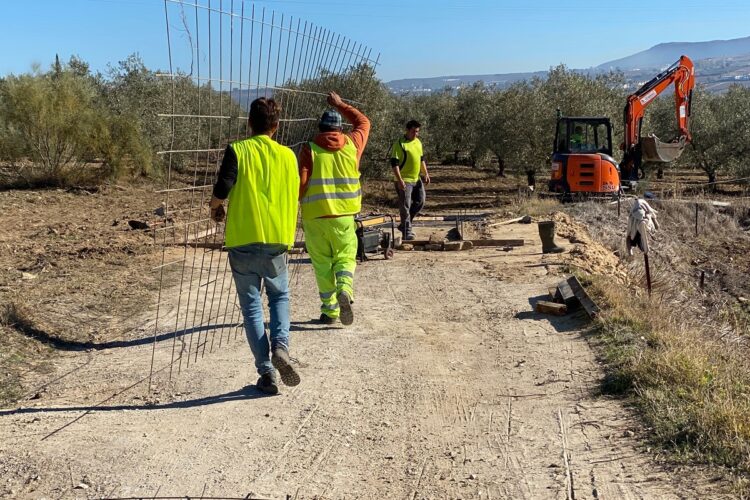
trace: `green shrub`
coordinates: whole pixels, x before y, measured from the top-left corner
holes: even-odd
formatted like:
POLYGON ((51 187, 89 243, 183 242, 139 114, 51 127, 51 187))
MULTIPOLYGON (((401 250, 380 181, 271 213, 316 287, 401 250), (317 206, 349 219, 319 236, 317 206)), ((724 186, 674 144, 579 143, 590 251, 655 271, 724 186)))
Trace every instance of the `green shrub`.
POLYGON ((0 88, 0 154, 3 160, 10 162, 15 184, 46 185, 93 184, 132 172, 140 174, 152 172, 153 152, 144 138, 139 122, 132 117, 115 113, 106 105, 104 85, 100 77, 92 76, 84 64, 74 58, 65 67, 56 62, 49 72, 34 71, 23 75, 12 75, 4 79, 0 88))

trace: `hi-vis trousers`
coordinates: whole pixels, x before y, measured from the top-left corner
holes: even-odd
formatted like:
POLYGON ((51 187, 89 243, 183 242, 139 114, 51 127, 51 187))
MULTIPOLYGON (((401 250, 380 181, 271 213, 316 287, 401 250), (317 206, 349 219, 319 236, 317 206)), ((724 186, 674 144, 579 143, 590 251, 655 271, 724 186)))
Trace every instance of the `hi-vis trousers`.
POLYGON ((356 266, 357 240, 354 215, 331 218, 322 218, 303 220, 303 225, 307 251, 310 256, 315 274, 321 302, 321 312, 332 318, 338 318, 340 313, 337 298, 339 292, 346 292, 350 298, 354 299, 353 284, 354 273, 356 266))

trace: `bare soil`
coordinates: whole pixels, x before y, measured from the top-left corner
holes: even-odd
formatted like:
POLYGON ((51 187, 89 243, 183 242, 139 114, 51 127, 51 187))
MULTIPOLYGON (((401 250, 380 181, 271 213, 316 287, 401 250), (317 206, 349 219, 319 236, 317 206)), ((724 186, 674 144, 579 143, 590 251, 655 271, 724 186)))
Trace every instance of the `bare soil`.
MULTIPOLYGON (((22 361, 3 358, 3 374, 14 372, 19 400, 0 411, 0 495, 24 498, 67 498, 185 496, 279 498, 717 498, 725 491, 721 480, 697 469, 671 466, 640 442, 646 433, 620 401, 601 395, 602 369, 590 344, 589 320, 581 312, 557 318, 534 313, 534 306, 572 265, 588 266, 594 272, 620 273, 614 258, 571 218, 557 216, 566 254, 543 256, 535 225, 514 224, 474 230, 492 238, 523 238, 526 245, 508 251, 484 247, 465 252, 398 252, 392 261, 376 259, 360 265, 356 273, 355 325, 326 327, 311 322, 319 313, 312 267, 302 262, 292 283, 292 355, 300 359, 301 384, 270 398, 256 391, 252 356, 240 329, 223 327, 204 334, 217 341, 205 355, 178 369, 156 373, 149 392, 144 381, 154 356, 156 368, 167 366, 176 339, 169 332, 155 347, 146 340, 153 334, 156 277, 152 269, 162 257, 148 235, 112 222, 148 218, 157 205, 148 187, 106 193, 16 192, 0 194, 0 244, 14 252, 2 252, 2 300, 22 303, 35 332, 5 325, 3 352, 26 353, 22 361), (65 342, 44 341, 45 334, 65 342)), ((439 185, 461 192, 458 171, 437 169, 427 199, 432 212, 455 210, 453 198, 434 196, 439 185)), ((496 221, 505 218, 505 201, 479 208, 496 209, 496 221)), ((517 192, 514 181, 499 180, 496 191, 517 192)), ((473 181, 494 187, 496 180, 477 176, 473 181)), ((437 229, 417 227, 418 237, 427 236, 437 229)))

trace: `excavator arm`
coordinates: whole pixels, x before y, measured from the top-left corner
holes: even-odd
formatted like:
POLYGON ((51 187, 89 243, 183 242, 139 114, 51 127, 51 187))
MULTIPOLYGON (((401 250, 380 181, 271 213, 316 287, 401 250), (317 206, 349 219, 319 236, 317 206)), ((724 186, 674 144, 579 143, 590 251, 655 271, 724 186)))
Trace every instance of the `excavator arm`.
POLYGON ((629 96, 624 111, 624 143, 623 147, 625 154, 621 167, 624 178, 634 180, 643 161, 656 162, 671 162, 679 157, 686 144, 690 143, 691 139, 689 128, 691 98, 695 83, 694 66, 689 57, 683 55, 677 62, 645 84, 629 96), (675 108, 679 131, 679 135, 669 143, 663 143, 654 136, 641 137, 641 124, 647 107, 662 93, 673 84, 675 93, 675 108))

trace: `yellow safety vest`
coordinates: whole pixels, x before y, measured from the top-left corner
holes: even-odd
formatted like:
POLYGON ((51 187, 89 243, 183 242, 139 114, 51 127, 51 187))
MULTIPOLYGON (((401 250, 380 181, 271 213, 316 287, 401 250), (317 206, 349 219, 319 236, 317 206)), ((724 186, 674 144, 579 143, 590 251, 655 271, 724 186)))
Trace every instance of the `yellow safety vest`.
POLYGON ((402 137, 394 143, 391 152, 391 157, 398 159, 401 176, 404 181, 410 183, 415 183, 419 178, 421 167, 423 153, 422 142, 417 138, 410 141, 402 137))
POLYGON ((232 143, 231 146, 237 158, 238 166, 237 179, 229 194, 225 241, 226 247, 235 247, 255 243, 286 245, 290 247, 294 244, 298 209, 299 179, 296 157, 292 150, 276 142, 268 135, 258 135, 232 143))
POLYGON ((313 162, 313 170, 305 193, 301 201, 303 219, 309 220, 322 217, 352 215, 359 213, 361 209, 361 197, 360 174, 357 167, 357 149, 347 136, 345 146, 336 152, 328 151, 312 142, 309 143, 313 162))

